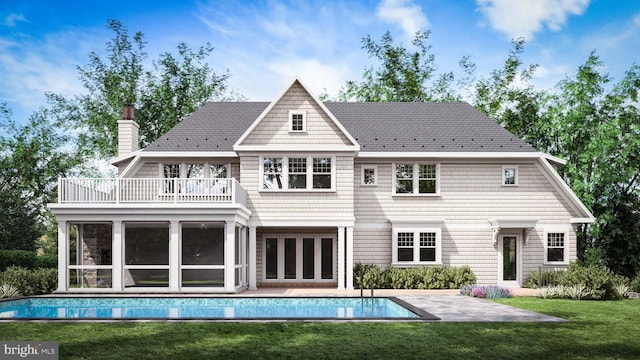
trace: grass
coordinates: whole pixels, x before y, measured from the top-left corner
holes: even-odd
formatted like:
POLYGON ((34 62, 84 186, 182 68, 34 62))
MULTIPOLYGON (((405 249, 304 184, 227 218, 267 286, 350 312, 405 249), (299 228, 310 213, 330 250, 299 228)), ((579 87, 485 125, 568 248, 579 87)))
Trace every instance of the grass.
POLYGON ((568 319, 569 323, 292 323, 18 323, 0 323, 0 340, 49 340, 60 341, 60 359, 160 359, 220 358, 325 359, 399 359, 422 358, 504 359, 523 358, 556 359, 640 359, 640 301, 633 300, 598 302, 592 301, 546 300, 531 298, 500 299, 501 303, 568 319))

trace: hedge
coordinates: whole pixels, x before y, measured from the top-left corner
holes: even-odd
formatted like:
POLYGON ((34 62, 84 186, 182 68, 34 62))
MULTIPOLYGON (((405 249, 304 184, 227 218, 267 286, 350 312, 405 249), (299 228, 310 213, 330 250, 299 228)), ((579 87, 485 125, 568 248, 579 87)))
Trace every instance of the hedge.
POLYGON ((3 271, 8 268, 14 266, 29 269, 48 268, 46 269, 57 268, 57 255, 37 255, 35 252, 23 250, 0 250, 0 271, 3 271))

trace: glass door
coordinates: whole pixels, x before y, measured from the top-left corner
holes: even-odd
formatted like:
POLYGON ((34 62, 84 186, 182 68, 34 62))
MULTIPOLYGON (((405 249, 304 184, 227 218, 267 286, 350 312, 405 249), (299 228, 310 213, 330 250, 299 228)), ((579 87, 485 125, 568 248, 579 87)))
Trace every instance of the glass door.
POLYGON ((504 236, 503 239, 502 255, 503 257, 503 281, 517 281, 517 248, 516 250, 517 242, 517 238, 514 236, 504 236))

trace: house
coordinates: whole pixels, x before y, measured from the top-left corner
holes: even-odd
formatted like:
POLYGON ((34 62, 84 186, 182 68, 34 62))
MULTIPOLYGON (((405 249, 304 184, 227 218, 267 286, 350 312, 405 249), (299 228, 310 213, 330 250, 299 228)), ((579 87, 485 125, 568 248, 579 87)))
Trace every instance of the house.
POLYGON ((323 103, 296 77, 273 102, 208 103, 146 148, 138 150, 138 127, 128 105, 119 124, 119 156, 111 161, 118 169, 118 178, 86 179, 60 179, 58 203, 48 205, 59 223, 59 292, 234 292, 268 286, 353 288, 353 267, 357 262, 400 267, 437 265, 452 266, 469 265, 481 283, 520 286, 530 273, 542 266, 564 267, 576 258, 576 226, 594 221, 593 216, 555 171, 563 160, 538 152, 466 103, 323 103))

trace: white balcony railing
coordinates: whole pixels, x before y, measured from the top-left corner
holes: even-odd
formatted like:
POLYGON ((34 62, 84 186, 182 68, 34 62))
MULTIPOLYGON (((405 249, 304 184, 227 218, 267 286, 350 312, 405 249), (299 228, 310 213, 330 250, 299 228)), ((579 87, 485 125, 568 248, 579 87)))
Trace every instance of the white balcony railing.
POLYGON ((58 199, 59 203, 231 203, 246 204, 246 192, 235 179, 231 178, 220 179, 216 178, 207 179, 161 178, 61 178, 59 182, 58 199))

